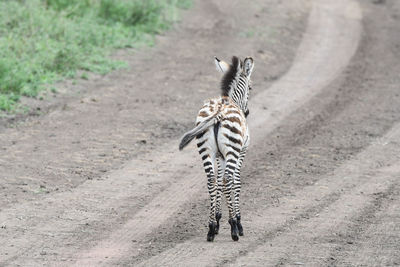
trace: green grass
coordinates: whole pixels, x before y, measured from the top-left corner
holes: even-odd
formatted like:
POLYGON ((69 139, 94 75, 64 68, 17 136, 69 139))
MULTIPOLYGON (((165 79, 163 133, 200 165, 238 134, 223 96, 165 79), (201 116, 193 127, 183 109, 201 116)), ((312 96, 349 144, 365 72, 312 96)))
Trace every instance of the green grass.
MULTIPOLYGON (((78 70, 104 74, 121 67, 126 66, 126 63, 112 60, 108 57, 111 51, 120 48, 153 45, 154 35, 166 30, 178 19, 179 9, 190 7, 191 0, 0 0, 0 109, 7 111, 14 110, 21 96, 35 97, 42 89, 51 88, 50 84, 65 78, 75 78, 78 70)), ((81 78, 88 78, 87 74, 83 73, 81 78)))

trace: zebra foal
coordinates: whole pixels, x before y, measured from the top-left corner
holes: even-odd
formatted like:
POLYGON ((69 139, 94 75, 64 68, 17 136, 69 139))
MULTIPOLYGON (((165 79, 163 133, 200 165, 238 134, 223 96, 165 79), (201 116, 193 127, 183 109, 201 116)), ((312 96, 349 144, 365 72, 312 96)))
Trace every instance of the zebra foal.
POLYGON ((249 91, 251 88, 251 82, 250 78, 254 65, 253 59, 249 57, 242 61, 238 58, 233 56, 231 65, 215 57, 215 63, 217 68, 223 75, 221 85, 222 93, 220 97, 207 100, 199 112, 196 121, 196 127, 183 135, 179 148, 181 150, 192 140, 196 137, 198 150, 202 158, 204 168, 208 179, 207 184, 211 203, 210 207, 209 226, 209 230, 207 236, 207 241, 213 241, 215 236, 219 230, 219 222, 222 217, 220 207, 221 203, 221 195, 224 194, 227 201, 229 216, 229 223, 231 227, 231 237, 236 242, 243 233, 243 228, 241 224, 241 220, 239 204, 239 199, 241 186, 240 179, 240 171, 250 139, 246 118, 249 113, 248 105, 249 91))

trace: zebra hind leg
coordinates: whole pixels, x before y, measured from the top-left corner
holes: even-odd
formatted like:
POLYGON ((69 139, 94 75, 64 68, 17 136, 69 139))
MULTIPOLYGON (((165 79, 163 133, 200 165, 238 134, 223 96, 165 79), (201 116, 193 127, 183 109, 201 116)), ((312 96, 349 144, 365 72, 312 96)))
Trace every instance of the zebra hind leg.
POLYGON ((216 215, 215 211, 216 195, 216 180, 213 171, 212 170, 207 173, 208 178, 208 182, 207 182, 209 194, 210 194, 210 208, 209 227, 209 231, 207 235, 207 241, 213 241, 215 236, 218 232, 217 228, 216 215))
POLYGON ((233 192, 234 190, 234 206, 236 217, 237 224, 239 236, 243 236, 243 228, 241 223, 241 219, 239 203, 239 199, 241 187, 240 174, 240 173, 235 172, 234 179, 233 192))
POLYGON ((233 183, 234 183, 233 187, 234 195, 234 202, 236 217, 238 230, 239 232, 239 236, 243 236, 244 235, 243 228, 241 222, 241 217, 239 204, 240 202, 241 180, 240 175, 241 167, 246 153, 246 149, 243 149, 240 154, 234 174, 234 179, 233 183))
POLYGON ((218 171, 217 182, 216 201, 216 223, 215 234, 217 234, 219 233, 220 223, 220 219, 222 218, 221 207, 221 200, 223 185, 223 180, 222 182, 224 169, 223 163, 224 164, 223 160, 219 159, 218 160, 218 171))
POLYGON ((207 176, 207 187, 209 192, 210 198, 210 212, 208 224, 209 226, 209 230, 207 234, 207 241, 212 242, 215 236, 216 225, 217 225, 215 216, 216 194, 216 187, 217 189, 216 180, 215 170, 216 164, 216 158, 214 154, 216 144, 211 141, 215 140, 213 139, 210 131, 207 130, 202 133, 196 136, 198 141, 197 143, 198 151, 202 159, 205 172, 207 176))
POLYGON ((237 160, 236 158, 231 158, 226 160, 226 166, 224 176, 224 193, 227 200, 228 207, 229 213, 229 223, 231 227, 231 236, 234 241, 238 241, 239 240, 238 231, 237 221, 234 207, 232 201, 232 194, 233 175, 236 168, 237 160))
POLYGON ((208 154, 207 156, 203 156, 203 163, 207 177, 207 185, 210 197, 210 207, 209 226, 209 230, 207 236, 207 241, 211 242, 213 241, 216 234, 216 230, 217 224, 215 214, 216 198, 216 194, 217 188, 216 179, 214 171, 214 163, 210 156, 208 154))

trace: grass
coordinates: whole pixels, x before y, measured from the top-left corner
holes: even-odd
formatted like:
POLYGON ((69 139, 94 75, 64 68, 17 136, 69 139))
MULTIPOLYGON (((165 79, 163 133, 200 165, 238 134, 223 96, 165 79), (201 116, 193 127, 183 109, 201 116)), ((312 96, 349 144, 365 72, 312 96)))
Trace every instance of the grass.
POLYGON ((120 48, 153 45, 155 35, 169 28, 173 22, 178 20, 179 9, 190 7, 191 0, 0 0, 0 109, 9 112, 15 109, 21 96, 36 97, 41 90, 52 88, 51 84, 62 79, 76 77, 78 69, 85 71, 80 78, 87 79, 86 71, 104 74, 121 67, 126 66, 126 63, 112 60, 108 57, 111 51, 120 48))

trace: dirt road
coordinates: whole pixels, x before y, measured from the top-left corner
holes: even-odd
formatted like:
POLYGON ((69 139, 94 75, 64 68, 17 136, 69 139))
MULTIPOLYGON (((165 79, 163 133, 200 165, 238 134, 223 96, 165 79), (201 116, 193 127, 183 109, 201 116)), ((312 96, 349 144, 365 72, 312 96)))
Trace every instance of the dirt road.
POLYGON ((184 14, 183 22, 165 35, 158 38, 156 47, 135 52, 121 51, 115 56, 129 61, 132 68, 103 77, 94 76, 71 87, 71 91, 49 100, 49 104, 38 104, 42 114, 2 122, 0 130, 0 174, 0 242, 0 266, 226 266, 272 266, 279 265, 332 266, 400 266, 400 183, 398 178, 400 173, 400 59, 400 2, 395 0, 377 1, 338 0, 254 1, 195 1, 195 6, 184 14), (212 55, 228 58, 233 54, 254 56, 255 62, 253 95, 250 101, 250 126, 252 141, 242 174, 242 218, 245 234, 238 242, 231 241, 225 209, 221 231, 213 243, 206 243, 208 204, 205 176, 193 144, 179 154, 177 147, 179 136, 192 126, 195 115, 203 99, 217 94, 219 74, 214 70, 212 55))

